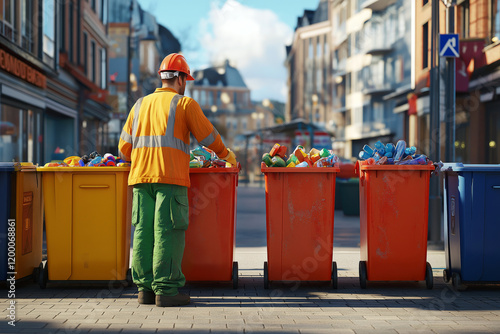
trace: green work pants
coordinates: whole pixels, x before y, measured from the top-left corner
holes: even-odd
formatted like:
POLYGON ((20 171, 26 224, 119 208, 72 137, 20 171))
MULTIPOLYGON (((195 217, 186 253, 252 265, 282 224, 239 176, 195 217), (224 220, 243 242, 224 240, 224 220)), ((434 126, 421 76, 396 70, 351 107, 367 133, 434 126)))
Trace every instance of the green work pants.
POLYGON ((154 184, 140 184, 134 185, 133 194, 132 223, 135 228, 133 244, 132 267, 132 277, 139 291, 153 291, 157 295, 172 296, 178 294, 178 288, 185 285, 185 277, 182 272, 181 266, 185 243, 185 231, 188 226, 188 206, 187 187, 168 184, 152 183, 154 184))

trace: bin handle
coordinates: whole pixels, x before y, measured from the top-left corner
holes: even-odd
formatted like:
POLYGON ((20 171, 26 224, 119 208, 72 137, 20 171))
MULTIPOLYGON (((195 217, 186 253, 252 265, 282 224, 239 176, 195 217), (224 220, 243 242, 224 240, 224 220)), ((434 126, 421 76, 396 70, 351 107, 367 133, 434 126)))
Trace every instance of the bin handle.
POLYGON ((97 189, 104 188, 109 188, 109 185, 81 185, 78 187, 83 188, 97 189))
POLYGON ((500 186, 492 186, 493 189, 500 189, 500 186))

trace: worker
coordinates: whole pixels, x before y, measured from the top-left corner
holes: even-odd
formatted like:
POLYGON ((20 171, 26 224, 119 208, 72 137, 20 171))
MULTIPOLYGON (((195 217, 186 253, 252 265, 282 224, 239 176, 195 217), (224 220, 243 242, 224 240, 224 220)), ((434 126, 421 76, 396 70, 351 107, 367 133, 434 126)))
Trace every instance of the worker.
POLYGON ((183 55, 173 53, 164 58, 158 71, 162 82, 162 87, 156 89, 154 93, 138 99, 130 111, 119 140, 119 153, 121 158, 131 162, 128 184, 133 186, 132 223, 135 228, 133 243, 132 278, 138 289, 138 304, 155 304, 160 307, 185 305, 190 303, 190 296, 177 290, 185 285, 185 277, 181 269, 181 265, 185 244, 185 231, 188 227, 188 189, 190 185, 189 172, 190 151, 189 150, 191 132, 199 143, 214 151, 218 157, 235 166, 236 160, 234 153, 223 144, 220 134, 205 116, 199 105, 194 99, 184 96, 187 80, 194 80, 190 73, 190 69, 183 55))

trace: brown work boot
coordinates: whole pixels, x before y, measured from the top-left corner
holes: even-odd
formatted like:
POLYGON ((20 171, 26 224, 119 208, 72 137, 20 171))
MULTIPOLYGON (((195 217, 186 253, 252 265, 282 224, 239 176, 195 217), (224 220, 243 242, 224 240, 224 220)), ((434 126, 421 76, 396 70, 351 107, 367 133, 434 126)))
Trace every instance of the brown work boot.
POLYGON ((190 299, 189 295, 180 293, 178 293, 178 294, 174 296, 156 295, 156 306, 160 307, 164 307, 179 306, 186 305, 190 303, 190 299))
POLYGON ((139 291, 138 296, 138 303, 141 304, 154 304, 155 302, 155 295, 153 291, 139 291))

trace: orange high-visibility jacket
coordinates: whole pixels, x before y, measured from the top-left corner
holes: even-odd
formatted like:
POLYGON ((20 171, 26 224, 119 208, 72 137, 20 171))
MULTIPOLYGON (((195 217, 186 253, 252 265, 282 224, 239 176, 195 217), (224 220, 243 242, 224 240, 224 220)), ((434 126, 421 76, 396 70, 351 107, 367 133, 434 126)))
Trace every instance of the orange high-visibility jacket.
POLYGON ((189 172, 190 153, 189 148, 190 131, 200 144, 210 148, 220 157, 226 157, 228 153, 219 133, 205 116, 198 103, 191 98, 180 95, 174 90, 169 88, 159 88, 153 93, 139 99, 132 108, 122 131, 119 143, 119 153, 121 158, 127 161, 131 161, 131 168, 128 181, 129 186, 140 183, 164 183, 173 184, 190 187, 189 172))

